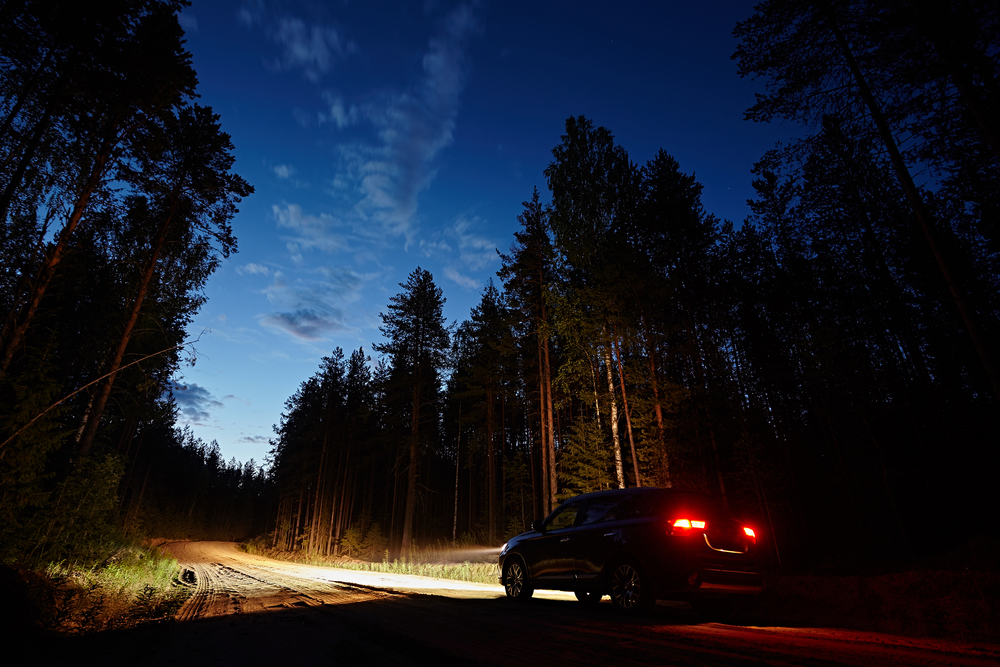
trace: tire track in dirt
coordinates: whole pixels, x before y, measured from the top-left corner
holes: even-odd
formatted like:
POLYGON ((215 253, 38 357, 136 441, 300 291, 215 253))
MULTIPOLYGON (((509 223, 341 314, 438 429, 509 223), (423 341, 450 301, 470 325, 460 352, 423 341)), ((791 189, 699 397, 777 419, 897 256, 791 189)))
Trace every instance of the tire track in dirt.
POLYGON ((226 556, 225 551, 214 547, 212 543, 172 543, 169 547, 184 568, 181 581, 195 589, 174 618, 182 621, 286 607, 316 606, 341 602, 347 597, 354 599, 360 594, 370 597, 384 597, 392 594, 382 591, 373 591, 349 584, 316 580, 312 578, 296 576, 273 567, 262 566, 226 556))

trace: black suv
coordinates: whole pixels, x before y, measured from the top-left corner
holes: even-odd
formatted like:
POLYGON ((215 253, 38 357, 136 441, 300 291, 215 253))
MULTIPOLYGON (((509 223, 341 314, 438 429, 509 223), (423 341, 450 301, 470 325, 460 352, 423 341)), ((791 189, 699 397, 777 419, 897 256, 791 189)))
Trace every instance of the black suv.
POLYGON ((581 602, 598 602, 606 593, 621 610, 636 610, 653 604, 656 599, 688 600, 695 609, 723 612, 734 597, 761 593, 765 584, 757 568, 755 533, 730 514, 717 501, 701 493, 645 487, 588 493, 566 500, 544 520, 534 522, 530 531, 514 537, 503 546, 499 558, 500 581, 510 599, 528 600, 536 588, 573 591, 581 602))

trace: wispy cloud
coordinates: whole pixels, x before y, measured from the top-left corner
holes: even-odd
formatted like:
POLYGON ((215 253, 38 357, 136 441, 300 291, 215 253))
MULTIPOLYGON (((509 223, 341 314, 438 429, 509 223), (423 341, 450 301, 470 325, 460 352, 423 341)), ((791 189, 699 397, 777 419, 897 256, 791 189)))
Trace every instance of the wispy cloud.
POLYGON ((323 93, 323 98, 327 106, 327 110, 318 114, 318 123, 321 125, 329 123, 335 124, 338 129, 343 129, 358 122, 362 113, 356 105, 346 105, 342 97, 331 92, 327 91, 323 93))
POLYGON ((359 164, 357 172, 364 197, 357 208, 363 215, 379 221, 386 232, 406 237, 408 244, 415 234, 415 217, 419 194, 431 184, 436 172, 434 162, 440 151, 451 144, 466 74, 465 48, 470 35, 477 29, 477 22, 471 8, 463 4, 447 16, 441 33, 430 41, 422 62, 422 77, 410 91, 384 97, 380 102, 367 105, 361 111, 378 132, 379 145, 373 148, 369 159, 359 164))
POLYGON ((457 270, 451 267, 445 267, 444 272, 445 276, 461 286, 469 290, 478 290, 482 285, 481 281, 472 278, 461 273, 457 270))
POLYGON ((238 275, 269 275, 271 271, 268 267, 254 263, 250 263, 237 267, 236 271, 238 275))
POLYGON ((444 275, 463 288, 470 290, 479 290, 482 285, 480 280, 469 277, 469 273, 477 273, 488 267, 497 265, 499 261, 496 242, 476 232, 475 228, 486 226, 486 222, 475 216, 470 217, 462 215, 452 225, 441 232, 438 238, 428 240, 422 239, 419 243, 419 250, 425 257, 434 258, 444 263, 444 275))
POLYGON ((457 240, 460 251, 460 257, 463 263, 472 269, 479 270, 498 262, 497 245, 495 241, 471 232, 470 228, 474 223, 481 224, 479 219, 472 220, 462 217, 457 220, 452 228, 452 233, 457 240))
POLYGON ((323 312, 310 308, 302 308, 294 311, 273 313, 263 317, 260 322, 263 326, 284 331, 297 338, 308 341, 324 340, 329 333, 344 330, 343 315, 341 309, 332 309, 332 312, 323 312))
POLYGON ((332 332, 351 330, 341 304, 352 303, 358 299, 364 279, 349 268, 332 269, 324 268, 314 272, 320 277, 315 280, 298 280, 291 282, 280 272, 274 273, 274 281, 264 292, 268 299, 279 310, 261 316, 259 321, 263 326, 285 332, 300 340, 313 341, 324 339, 332 332))
POLYGON ((252 27, 258 24, 262 21, 265 6, 263 0, 246 0, 237 12, 237 17, 238 21, 248 27, 252 27))
POLYGON ((282 206, 272 205, 272 212, 279 227, 291 230, 291 235, 284 238, 294 247, 289 247, 289 251, 294 255, 301 250, 315 249, 330 252, 346 249, 347 245, 343 236, 335 230, 343 226, 328 213, 321 213, 317 215, 305 214, 299 204, 286 204, 282 206))
POLYGON ((301 69, 308 80, 316 82, 338 62, 344 59, 357 50, 356 44, 343 38, 337 29, 327 26, 306 23, 303 19, 296 17, 285 17, 278 20, 277 26, 270 35, 271 40, 283 47, 283 54, 274 65, 281 70, 301 69))
POLYGON ((276 176, 280 179, 286 180, 290 179, 294 175, 295 171, 294 167, 286 164, 281 164, 272 168, 276 176))
POLYGON ((205 388, 193 383, 183 385, 173 382, 171 389, 174 400, 180 411, 182 420, 187 423, 199 424, 209 419, 211 415, 210 411, 214 409, 220 409, 224 407, 223 403, 217 399, 205 388))

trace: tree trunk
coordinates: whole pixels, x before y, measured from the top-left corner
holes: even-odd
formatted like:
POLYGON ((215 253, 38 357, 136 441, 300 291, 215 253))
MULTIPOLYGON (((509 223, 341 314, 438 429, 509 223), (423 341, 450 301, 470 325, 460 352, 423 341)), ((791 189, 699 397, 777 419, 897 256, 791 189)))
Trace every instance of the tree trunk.
POLYGON ((616 335, 613 340, 616 353, 620 384, 623 398, 623 408, 625 413, 630 449, 633 465, 635 486, 638 487, 642 486, 630 415, 630 411, 627 399, 626 385, 623 368, 621 350, 618 337, 616 335))
POLYGON ((171 206, 161 226, 141 278, 137 293, 116 350, 108 369, 108 377, 98 385, 96 397, 92 406, 83 417, 85 426, 78 443, 78 452, 81 460, 88 456, 106 404, 146 296, 168 233, 174 221, 180 190, 179 182, 171 196, 171 206))
POLYGON ((319 537, 323 514, 323 490, 325 478, 324 471, 324 466, 326 462, 327 439, 325 435, 321 446, 320 459, 316 474, 316 487, 314 497, 314 507, 315 507, 309 541, 309 553, 313 554, 317 552, 319 548, 319 537))
POLYGON ((665 429, 657 368, 655 358, 655 348, 646 318, 642 315, 642 325, 645 332, 645 344, 650 374, 650 380, 654 401, 654 412, 657 424, 657 435, 661 460, 661 478, 663 485, 667 488, 672 487, 670 459, 667 450, 665 429))
POLYGON ((496 468, 494 434, 494 394, 492 390, 492 382, 486 396, 487 408, 486 437, 488 473, 487 479, 488 493, 488 542, 492 545, 496 540, 496 510, 495 503, 497 482, 496 477, 496 468))
POLYGON ((539 497, 541 501, 541 515, 534 518, 539 519, 544 518, 551 510, 550 476, 555 472, 550 469, 549 454, 549 435, 548 422, 546 417, 547 409, 547 401, 545 363, 545 357, 542 346, 546 344, 540 330, 537 334, 538 362, 539 423, 540 445, 540 482, 539 497))
POLYGON ((404 558, 408 556, 412 548, 412 537, 417 489, 417 471, 419 451, 418 445, 419 429, 419 417, 421 396, 419 378, 414 383, 412 394, 412 410, 407 491, 401 547, 401 551, 404 558))
POLYGON ((456 444, 455 472, 453 525, 452 538, 453 544, 457 539, 457 527, 458 519, 459 497, 460 451, 460 446, 462 423, 462 404, 459 400, 459 409, 456 444))
POLYGON ((549 488, 546 500, 547 514, 556 506, 556 496, 558 492, 558 481, 556 467, 555 444, 555 429, 554 422, 550 359, 547 339, 543 343, 544 363, 544 380, 546 421, 548 432, 546 442, 549 477, 548 475, 549 488))
POLYGON ((9 312, 0 336, 2 342, 3 356, 0 360, 0 378, 4 377, 34 317, 49 284, 52 279, 69 243, 70 238, 76 230, 93 194, 103 177, 105 168, 110 156, 110 144, 107 140, 95 160, 94 165, 75 203, 69 218, 54 243, 47 252, 41 268, 33 284, 27 303, 22 306, 14 305, 9 312))
POLYGON ((619 489, 625 488, 625 484, 623 463, 618 426, 618 410, 616 398, 616 392, 613 382, 612 360, 610 346, 610 337, 605 326, 605 337, 604 354, 610 404, 610 418, 616 478, 619 489))
POLYGON ((958 309, 992 387, 996 398, 1000 403, 1000 378, 993 357, 990 346, 975 320, 964 293, 953 274, 949 264, 943 253, 933 225, 932 215, 925 205, 897 145, 891 130, 854 56, 827 3, 823 2, 819 7, 829 25, 854 77, 863 100, 871 113, 879 134, 886 148, 897 177, 918 220, 954 302, 958 309))

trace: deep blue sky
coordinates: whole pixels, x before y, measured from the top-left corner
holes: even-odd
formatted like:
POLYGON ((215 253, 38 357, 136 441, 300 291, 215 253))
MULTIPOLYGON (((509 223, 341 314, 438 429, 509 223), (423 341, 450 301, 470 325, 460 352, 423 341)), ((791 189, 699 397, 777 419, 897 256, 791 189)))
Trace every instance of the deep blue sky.
POLYGON ((753 2, 597 2, 534 0, 529 2, 330 2, 246 0, 195 0, 181 18, 199 78, 200 103, 214 107, 236 147, 236 171, 256 187, 233 222, 240 248, 208 282, 208 302, 189 329, 199 339, 197 364, 184 368, 175 396, 184 423, 205 441, 218 440, 225 458, 263 463, 286 400, 335 346, 349 352, 381 339, 379 314, 417 265, 429 270, 444 293, 448 320, 466 320, 483 287, 500 266, 496 251, 509 249, 522 205, 536 187, 548 199, 543 172, 570 116, 583 115, 610 130, 636 163, 644 164, 662 147, 703 184, 705 210, 739 224, 748 215, 752 163, 793 129, 742 121, 759 85, 736 76, 732 28, 751 14, 753 2))

